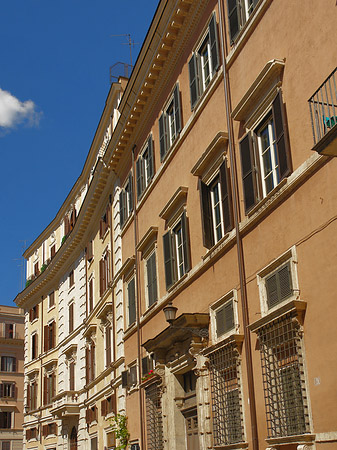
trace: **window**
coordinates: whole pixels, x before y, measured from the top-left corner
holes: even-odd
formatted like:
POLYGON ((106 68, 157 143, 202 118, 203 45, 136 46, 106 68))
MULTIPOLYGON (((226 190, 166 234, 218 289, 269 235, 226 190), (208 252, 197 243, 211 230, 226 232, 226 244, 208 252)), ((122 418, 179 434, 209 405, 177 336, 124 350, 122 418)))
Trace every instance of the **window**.
POLYGON ((216 334, 218 338, 222 336, 235 328, 234 309, 233 299, 232 298, 215 311, 216 330, 216 334))
POLYGON ((147 141, 145 148, 143 149, 136 162, 136 169, 137 191, 137 199, 139 200, 145 190, 150 183, 153 177, 154 173, 154 163, 153 148, 152 135, 150 135, 147 141))
POLYGON ((51 424, 43 425, 42 428, 42 435, 45 437, 49 435, 57 435, 57 424, 55 423, 49 423, 51 424))
POLYGON ((49 308, 50 308, 55 305, 55 293, 53 290, 49 295, 49 308))
POLYGON ((164 449, 163 436, 162 411, 160 389, 159 385, 157 383, 153 383, 145 389, 146 413, 146 419, 147 449, 153 449, 160 450, 164 449))
POLYGON ((30 322, 31 322, 36 319, 37 319, 39 315, 38 312, 38 305, 35 305, 34 307, 30 309, 29 314, 29 318, 30 322))
POLYGON ((1 356, 1 371, 4 372, 16 372, 17 367, 16 366, 16 359, 15 357, 7 356, 1 356))
POLYGON ((91 437, 91 443, 90 450, 98 450, 98 441, 97 437, 93 437, 92 439, 91 437))
POLYGON ((74 329, 74 303, 71 303, 68 307, 68 319, 69 333, 71 333, 74 329))
POLYGON ((75 389, 75 363, 74 361, 70 361, 69 364, 69 389, 70 391, 74 391, 75 389))
POLYGON ((47 351, 55 347, 56 343, 56 326, 55 321, 53 321, 47 325, 44 326, 44 351, 47 351))
POLYGON ((90 240, 87 245, 86 250, 86 257, 88 262, 90 263, 92 260, 94 255, 93 252, 93 240, 90 240))
POLYGON ((0 397, 3 398, 15 398, 16 388, 15 383, 8 382, 4 382, 0 384, 0 397))
POLYGON ((71 271, 68 276, 69 284, 69 288, 71 288, 74 284, 74 270, 71 270, 71 271))
POLYGON ((89 408, 86 410, 86 423, 89 424, 94 421, 97 421, 97 408, 98 407, 94 406, 89 408))
POLYGON ((30 428, 26 430, 26 440, 29 441, 31 439, 36 439, 38 435, 38 430, 35 426, 34 428, 30 428))
POLYGON ((286 264, 280 267, 274 272, 265 278, 265 284, 267 299, 268 308, 271 308, 276 305, 280 303, 290 297, 293 293, 292 284, 292 280, 290 268, 290 262, 287 262, 286 264))
POLYGON ((124 224, 130 216, 133 210, 133 180, 132 173, 130 173, 126 182, 123 188, 121 189, 119 197, 120 215, 120 224, 122 228, 124 224))
POLYGON ((189 63, 189 76, 191 103, 191 109, 193 109, 198 100, 205 90, 214 76, 219 66, 219 49, 215 14, 213 14, 208 27, 206 35, 204 36, 198 49, 193 53, 189 63))
POLYGON ((190 270, 189 240, 188 239, 188 224, 186 214, 184 211, 178 223, 169 231, 163 236, 164 261, 165 267, 166 288, 168 289, 186 273, 190 270))
POLYGON ((109 262, 110 256, 110 252, 106 251, 104 255, 100 261, 100 296, 101 296, 105 293, 108 288, 108 286, 110 279, 110 260, 109 262))
POLYGON ((218 175, 207 185, 200 178, 199 186, 201 201, 202 216, 203 236, 203 243, 206 248, 210 248, 216 243, 228 232, 233 228, 232 202, 231 199, 231 190, 226 160, 225 160, 220 167, 218 175))
POLYGON ((290 174, 291 168, 290 154, 288 144, 288 139, 286 131, 286 125, 281 94, 280 90, 272 103, 271 110, 252 132, 248 132, 240 142, 241 163, 242 171, 243 188, 246 213, 259 201, 264 197, 284 178, 290 174))
POLYGON ((31 380, 27 386, 27 406, 29 410, 36 410, 37 408, 37 394, 38 396, 37 387, 37 383, 34 379, 32 382, 31 380))
POLYGON ((10 323, 6 323, 5 326, 5 338, 8 339, 13 339, 15 336, 15 325, 10 323))
POLYGON ((51 259, 55 256, 56 252, 56 248, 55 244, 51 246, 50 251, 50 257, 51 259))
POLYGON ((0 445, 1 450, 9 450, 11 449, 11 445, 10 441, 2 441, 1 440, 0 445))
POLYGON ((100 238, 102 239, 107 231, 110 225, 110 218, 111 210, 110 203, 108 203, 105 212, 102 217, 100 221, 100 238))
POLYGON ((10 411, 1 411, 0 414, 0 428, 3 429, 8 429, 12 428, 12 412, 10 411))
POLYGON ((259 0, 227 0, 228 8, 228 16, 230 32, 230 37, 232 43, 235 38, 250 16, 259 0))
POLYGON ((37 261, 34 265, 34 275, 37 276, 40 274, 39 265, 39 264, 37 261))
POLYGON ((91 278, 88 283, 88 311, 89 315, 90 313, 93 309, 94 304, 93 295, 93 278, 91 278))
POLYGON ((156 257, 156 253, 154 250, 153 253, 147 258, 146 263, 146 275, 147 293, 148 305, 149 307, 157 301, 157 278, 156 257))
POLYGON ((55 395, 55 386, 56 388, 55 381, 55 376, 54 372, 49 374, 44 375, 43 398, 44 405, 47 405, 52 403, 52 399, 55 395))
POLYGON ((107 433, 106 436, 106 448, 107 450, 111 450, 115 449, 116 444, 115 435, 114 433, 107 433))
POLYGON ((109 414, 116 411, 116 404, 115 395, 112 395, 101 401, 101 415, 104 417, 109 414))
POLYGON ((164 111, 161 115, 159 119, 159 129, 160 149, 160 153, 161 161, 163 160, 167 152, 171 147, 178 136, 181 130, 181 114, 180 97, 179 86, 177 83, 174 89, 173 94, 169 101, 167 106, 164 111))
POLYGON ((31 337, 31 352, 32 360, 33 360, 38 357, 38 335, 37 333, 33 333, 31 337))
POLYGON ((129 326, 133 324, 136 320, 136 308, 135 287, 135 278, 133 277, 127 284, 128 305, 128 324, 129 326))
POLYGON ((218 349, 209 354, 211 382, 212 409, 213 413, 213 428, 214 444, 217 446, 229 445, 243 441, 243 417, 240 398, 241 394, 240 370, 239 355, 235 344, 229 344, 218 349))
POLYGON ((153 356, 153 354, 142 358, 141 362, 142 366, 142 375, 143 377, 147 377, 149 375, 150 371, 153 371, 155 364, 153 356))
POLYGON ((109 325, 105 327, 105 347, 106 363, 106 367, 109 367, 111 363, 112 359, 111 357, 112 349, 112 344, 111 339, 112 333, 112 329, 111 325, 109 325))
POLYGON ((307 397, 304 374, 304 367, 302 349, 302 334, 298 323, 290 312, 261 327, 257 332, 259 337, 264 391, 268 433, 268 438, 272 438, 303 434, 310 431, 308 407, 306 401, 307 397))
POLYGON ((94 380, 95 378, 95 345, 93 341, 92 341, 87 345, 86 350, 86 380, 87 384, 94 380))

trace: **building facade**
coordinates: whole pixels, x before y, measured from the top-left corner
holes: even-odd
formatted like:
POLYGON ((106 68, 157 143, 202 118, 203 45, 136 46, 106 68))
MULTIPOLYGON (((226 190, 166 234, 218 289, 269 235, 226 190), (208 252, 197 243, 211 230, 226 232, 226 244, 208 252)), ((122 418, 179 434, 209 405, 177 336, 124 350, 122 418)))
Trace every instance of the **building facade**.
POLYGON ((1 366, 0 370, 1 374, 0 385, 0 450, 18 450, 22 449, 23 439, 23 416, 24 394, 24 310, 15 307, 0 305, 0 350, 1 366))
POLYGON ((127 414, 130 450, 258 449, 287 450, 333 450, 337 444, 337 420, 334 347, 335 335, 334 273, 336 266, 336 193, 332 182, 336 174, 337 119, 336 76, 337 45, 330 41, 335 24, 336 7, 331 0, 319 8, 313 0, 305 4, 275 0, 161 0, 130 78, 113 83, 83 170, 53 222, 25 252, 28 270, 27 287, 15 300, 26 312, 25 396, 25 449, 112 449, 116 445, 110 422, 115 414, 127 414))

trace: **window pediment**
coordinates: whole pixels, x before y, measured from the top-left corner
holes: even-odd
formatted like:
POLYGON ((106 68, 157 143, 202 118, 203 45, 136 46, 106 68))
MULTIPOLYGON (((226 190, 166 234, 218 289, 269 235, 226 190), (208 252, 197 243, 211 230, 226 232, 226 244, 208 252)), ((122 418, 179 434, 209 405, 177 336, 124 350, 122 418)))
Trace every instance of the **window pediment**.
POLYGON ((159 216, 166 221, 169 227, 181 213, 184 206, 186 205, 188 189, 187 187, 180 186, 173 195, 167 203, 159 214, 159 216))
POLYGON ((222 131, 217 133, 204 152, 198 160, 190 172, 195 176, 197 176, 203 179, 208 177, 216 171, 221 164, 223 160, 224 154, 226 153, 228 144, 228 132, 222 131))

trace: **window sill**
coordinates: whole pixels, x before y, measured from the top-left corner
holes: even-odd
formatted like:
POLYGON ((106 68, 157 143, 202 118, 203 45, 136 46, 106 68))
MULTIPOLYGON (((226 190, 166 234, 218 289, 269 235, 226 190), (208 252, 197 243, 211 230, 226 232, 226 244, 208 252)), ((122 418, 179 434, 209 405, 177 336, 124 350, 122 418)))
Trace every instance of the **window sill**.
POLYGON ((310 443, 314 442, 315 438, 315 435, 308 433, 309 434, 305 434, 289 436, 273 438, 266 439, 266 442, 271 445, 277 445, 298 444, 303 444, 310 443))
POLYGON ((75 288, 75 284, 73 284, 73 285, 69 287, 68 292, 69 295, 75 288))
POLYGON ((238 443, 229 444, 223 445, 214 445, 214 450, 241 450, 248 449, 248 443, 246 442, 240 442, 238 443))
POLYGON ((182 282, 182 281, 186 279, 188 275, 188 272, 186 272, 179 280, 175 281, 173 285, 170 286, 167 290, 168 293, 172 293, 182 282))
POLYGON ((132 334, 133 330, 134 331, 136 327, 136 322, 134 322, 134 323, 130 325, 125 329, 124 334, 124 338, 125 338, 132 334))
POLYGON ((222 245, 227 239, 230 233, 231 232, 227 232, 219 241, 210 248, 202 258, 204 260, 208 258, 213 256, 214 253, 216 253, 219 247, 222 247, 222 245))
POLYGON ((273 201, 275 196, 277 196, 279 192, 287 183, 287 178, 283 178, 277 186, 269 192, 267 196, 262 199, 251 209, 246 213, 248 217, 251 217, 263 207, 269 205, 269 203, 273 201))
POLYGON ((142 315, 141 318, 142 316, 142 318, 147 316, 156 306, 158 304, 158 300, 155 301, 155 302, 150 305, 142 315))
POLYGON ((52 306, 48 308, 47 313, 49 313, 49 312, 54 310, 56 307, 57 306, 53 305, 52 306))

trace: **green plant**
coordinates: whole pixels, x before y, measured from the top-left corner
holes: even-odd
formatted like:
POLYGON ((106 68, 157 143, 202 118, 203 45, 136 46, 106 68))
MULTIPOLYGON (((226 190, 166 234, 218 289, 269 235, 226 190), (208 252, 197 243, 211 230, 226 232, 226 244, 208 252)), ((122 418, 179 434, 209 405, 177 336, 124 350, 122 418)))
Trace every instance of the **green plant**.
POLYGON ((26 289, 32 282, 32 280, 31 279, 27 279, 25 285, 26 289))
POLYGON ((149 372, 142 377, 142 381, 144 381, 150 378, 152 378, 155 374, 153 370, 150 370, 149 372))
POLYGON ((66 240, 67 238, 67 235, 66 235, 64 236, 63 237, 61 242, 61 246, 66 240))
POLYGON ((40 271, 41 273, 44 272, 47 267, 47 264, 43 264, 41 267, 40 271))
POLYGON ((126 449, 129 441, 130 435, 130 434, 127 428, 127 416, 123 414, 117 414, 111 418, 111 425, 113 433, 115 434, 115 438, 119 440, 119 444, 120 445, 116 446, 116 450, 121 450, 126 449))

